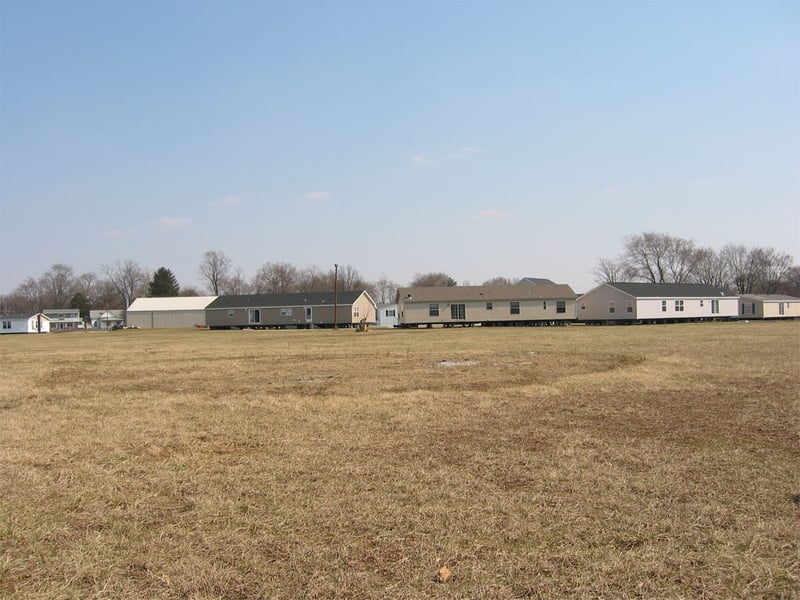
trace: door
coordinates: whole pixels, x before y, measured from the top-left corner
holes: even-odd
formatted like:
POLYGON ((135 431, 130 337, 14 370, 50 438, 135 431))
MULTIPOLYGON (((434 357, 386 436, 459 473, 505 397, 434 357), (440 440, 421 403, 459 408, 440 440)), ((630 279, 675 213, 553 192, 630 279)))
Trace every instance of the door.
POLYGON ((305 320, 306 324, 311 324, 312 322, 312 307, 306 305, 305 310, 305 320))

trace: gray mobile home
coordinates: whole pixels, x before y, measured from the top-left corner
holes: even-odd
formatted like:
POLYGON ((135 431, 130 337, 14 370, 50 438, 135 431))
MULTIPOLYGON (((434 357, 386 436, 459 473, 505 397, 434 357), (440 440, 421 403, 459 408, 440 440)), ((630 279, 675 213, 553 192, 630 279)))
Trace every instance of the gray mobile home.
POLYGON ((207 325, 213 329, 311 328, 340 326, 347 327, 360 323, 375 324, 377 315, 377 308, 375 303, 366 291, 339 291, 338 295, 333 292, 320 292, 277 294, 226 295, 219 297, 207 307, 207 325))

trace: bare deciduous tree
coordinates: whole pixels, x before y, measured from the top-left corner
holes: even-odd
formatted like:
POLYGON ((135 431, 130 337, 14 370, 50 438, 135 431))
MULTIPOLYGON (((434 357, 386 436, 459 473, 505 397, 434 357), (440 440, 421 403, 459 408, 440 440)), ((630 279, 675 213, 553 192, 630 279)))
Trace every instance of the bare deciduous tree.
POLYGON ((302 292, 312 292, 327 291, 333 289, 333 270, 329 273, 324 273, 318 266, 315 265, 302 269, 297 276, 297 291, 302 292))
POLYGON ((457 285, 457 281, 445 273, 439 272, 431 272, 433 273, 421 274, 416 274, 409 287, 448 287, 457 285))
POLYGON ((104 265, 102 269, 107 278, 121 298, 125 309, 139 296, 143 293, 143 289, 147 282, 147 274, 145 270, 132 260, 127 260, 123 262, 117 261, 111 265, 104 265))
POLYGON ((375 295, 374 300, 380 304, 387 304, 396 302, 397 291, 400 286, 395 282, 390 280, 383 275, 374 285, 375 295))
POLYGON ((237 267, 233 274, 228 276, 225 281, 224 284, 225 293, 235 295, 247 294, 251 293, 252 289, 251 285, 246 280, 240 267, 237 267))
POLYGON ((232 264, 231 260, 225 253, 220 250, 210 250, 205 252, 199 268, 199 273, 208 283, 208 288, 213 295, 219 295, 224 289, 225 281, 228 276, 232 264))
POLYGON ((45 296, 46 308, 67 308, 74 293, 74 273, 72 267, 58 263, 52 266, 41 278, 40 280, 45 296))
POLYGON ((487 280, 483 282, 482 286, 505 286, 514 285, 519 281, 506 277, 502 276, 498 276, 487 280))
POLYGON ((622 259, 613 260, 604 258, 598 260, 597 264, 592 271, 594 278, 597 283, 615 283, 625 281, 632 278, 627 267, 622 259))
POLYGON ((284 262, 268 262, 261 266, 256 273, 252 282, 252 288, 258 293, 286 293, 297 291, 298 275, 298 270, 294 265, 284 262))

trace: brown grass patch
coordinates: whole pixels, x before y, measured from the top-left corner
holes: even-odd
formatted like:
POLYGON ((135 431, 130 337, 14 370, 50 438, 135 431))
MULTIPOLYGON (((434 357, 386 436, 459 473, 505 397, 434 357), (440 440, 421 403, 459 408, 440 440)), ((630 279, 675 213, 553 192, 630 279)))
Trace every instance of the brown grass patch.
POLYGON ((309 331, 281 332, 141 331, 0 338, 0 596, 15 598, 672 598, 703 597, 790 598, 800 589, 799 504, 792 500, 800 494, 800 323, 708 324, 667 326, 464 329, 417 331, 309 331), (446 583, 436 581, 444 565, 453 575, 446 583))

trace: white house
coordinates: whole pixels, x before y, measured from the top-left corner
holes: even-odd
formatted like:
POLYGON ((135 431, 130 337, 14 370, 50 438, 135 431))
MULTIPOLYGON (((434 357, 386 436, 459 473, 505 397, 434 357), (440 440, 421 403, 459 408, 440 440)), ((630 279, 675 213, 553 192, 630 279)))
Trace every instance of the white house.
POLYGON ((714 286, 699 284, 608 283, 604 283, 594 288, 579 298, 577 302, 577 319, 582 322, 664 322, 727 319, 738 317, 738 296, 730 294, 714 286))
POLYGON ((90 310, 90 321, 92 329, 101 330, 106 330, 124 323, 124 311, 119 309, 105 309, 103 310, 90 310))
POLYGON ((757 319, 787 319, 800 318, 800 298, 784 295, 757 295, 747 294, 740 296, 739 306, 740 308, 739 315, 744 318, 757 319))
POLYGON ((0 319, 2 326, 0 329, 0 334, 27 333, 50 333, 50 319, 42 313, 26 313, 22 314, 1 315, 0 319))
POLYGON ((206 327, 206 308, 215 300, 217 296, 206 296, 182 297, 149 297, 137 298, 128 308, 126 312, 126 321, 128 326, 147 329, 152 328, 182 328, 199 326, 206 327))
POLYGON ((388 303, 386 304, 379 304, 377 310, 377 325, 384 327, 396 327, 398 324, 398 303, 388 303))
POLYGON ((50 331, 66 331, 78 329, 82 329, 84 325, 80 314, 80 310, 76 308, 68 308, 64 309, 43 309, 43 313, 51 320, 50 331))

